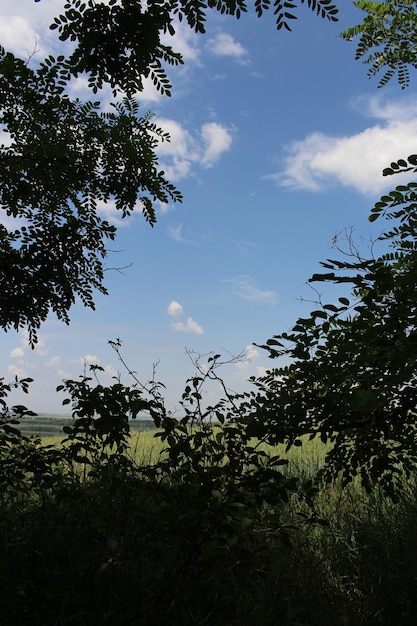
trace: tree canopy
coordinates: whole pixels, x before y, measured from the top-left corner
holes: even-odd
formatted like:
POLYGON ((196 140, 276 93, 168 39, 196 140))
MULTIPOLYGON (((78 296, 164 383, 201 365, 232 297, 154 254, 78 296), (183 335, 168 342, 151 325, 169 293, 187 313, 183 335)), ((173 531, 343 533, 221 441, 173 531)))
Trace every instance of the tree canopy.
MULTIPOLYGON (((98 211, 103 203, 112 203, 124 218, 138 209, 152 226, 156 221, 155 202, 181 201, 181 194, 166 178, 159 166, 156 151, 159 142, 169 140, 169 136, 154 124, 150 113, 141 114, 134 98, 140 96, 144 79, 149 77, 163 94, 170 95, 171 86, 163 66, 182 63, 181 55, 161 41, 162 34, 175 34, 175 20, 184 21, 197 32, 205 33, 206 13, 211 9, 239 18, 248 8, 244 1, 209 2, 153 1, 146 4, 135 0, 111 0, 107 2, 69 0, 65 5, 63 14, 54 19, 50 29, 57 31, 61 40, 73 40, 75 48, 68 58, 51 56, 36 65, 33 59, 20 59, 0 47, 0 128, 3 136, 0 145, 0 208, 5 216, 0 227, 0 324, 1 328, 28 328, 30 343, 36 342, 36 331, 51 311, 68 324, 70 309, 78 297, 86 306, 94 308, 94 289, 106 294, 103 263, 108 251, 107 242, 114 239, 116 230, 98 211), (108 84, 117 98, 110 113, 103 111, 99 101, 82 102, 69 96, 70 80, 86 74, 93 95, 108 84)), ((277 28, 286 27, 295 16, 296 3, 279 2, 274 5, 277 28)), ((319 16, 332 20, 337 19, 337 8, 328 0, 306 0, 305 4, 319 16)), ((255 10, 260 17, 270 6, 269 0, 255 1, 255 10)))
POLYGON ((369 65, 368 73, 371 78, 380 72, 384 72, 378 87, 384 86, 396 73, 400 84, 403 89, 410 84, 410 67, 413 69, 417 68, 417 50, 416 46, 417 30, 417 21, 416 4, 414 0, 392 0, 381 2, 359 0, 353 4, 367 14, 362 23, 348 29, 341 34, 346 40, 351 40, 355 37, 359 38, 356 54, 356 59, 362 59, 364 64, 369 65))
POLYGON ((112 202, 124 217, 139 208, 152 226, 156 220, 154 202, 181 201, 181 195, 166 179, 160 170, 155 152, 158 142, 168 140, 168 136, 153 123, 150 113, 140 117, 137 102, 125 99, 114 105, 111 112, 100 112, 98 103, 73 100, 63 91, 68 78, 68 65, 63 58, 47 58, 37 70, 30 69, 25 62, 0 48, 0 123, 3 127, 4 138, 0 150, 1 175, 0 206, 8 217, 9 228, 3 223, 0 227, 0 324, 4 329, 28 327, 31 342, 36 341, 36 331, 51 309, 62 321, 69 322, 68 311, 78 296, 86 306, 94 307, 93 288, 105 293, 103 282, 103 260, 106 255, 106 240, 114 240, 115 228, 102 218, 98 211, 100 203, 112 202))
MULTIPOLYGON (((404 474, 409 478, 417 466, 417 303, 415 289, 417 278, 417 183, 411 182, 407 185, 399 185, 374 205, 369 220, 385 218, 390 224, 379 239, 388 244, 388 251, 375 258, 371 255, 362 256, 350 238, 348 249, 344 251, 351 258, 329 259, 321 263, 326 272, 312 276, 311 283, 351 286, 351 298, 343 296, 327 305, 319 301, 309 317, 299 319, 290 331, 275 335, 262 346, 272 358, 288 357, 290 364, 272 368, 262 377, 254 381, 259 390, 249 407, 249 431, 275 444, 301 445, 302 437, 319 438, 325 443, 331 443, 323 473, 329 482, 341 474, 345 486, 358 474, 368 490, 379 482, 391 496, 402 483, 404 474)), ((417 172, 417 155, 411 155, 406 159, 401 159, 384 170, 384 175, 394 175, 403 171, 417 172)))
MULTIPOLYGON (((76 47, 69 60, 72 73, 88 72, 92 90, 98 90, 105 82, 110 84, 115 91, 122 90, 129 94, 142 90, 143 78, 151 77, 158 89, 169 95, 171 87, 161 63, 163 62, 173 65, 182 62, 181 56, 161 41, 161 36, 167 33, 175 35, 176 21, 185 22, 197 33, 205 33, 206 14, 211 10, 239 19, 248 9, 248 3, 243 0, 195 0, 191 2, 183 0, 152 0, 144 4, 136 0, 111 0, 107 3, 77 0, 68 0, 64 8, 64 13, 55 19, 50 28, 58 30, 61 41, 69 39, 76 42, 76 47)), ((254 0, 254 9, 259 17, 273 7, 277 29, 291 29, 290 23, 296 18, 297 2, 276 0, 272 5, 270 0, 254 0)), ((305 4, 319 16, 333 21, 337 20, 338 9, 332 0, 301 0, 301 4, 305 4)))
MULTIPOLYGON (((403 484, 403 478, 414 474, 417 462, 417 303, 415 289, 417 278, 417 182, 406 185, 400 185, 380 199, 371 210, 369 220, 385 219, 388 223, 379 239, 388 246, 388 251, 376 257, 371 252, 363 256, 350 236, 342 257, 321 262, 325 272, 313 275, 309 282, 318 286, 317 295, 322 284, 344 285, 343 295, 333 302, 323 303, 320 297, 309 317, 299 319, 290 331, 275 335, 262 346, 273 359, 284 357, 287 364, 271 368, 265 375, 253 381, 258 389, 244 405, 249 432, 270 442, 301 446, 304 439, 319 438, 330 445, 322 475, 330 482, 340 475, 345 486, 358 474, 367 490, 379 483, 392 497, 403 484), (345 295, 346 285, 352 290, 349 299, 345 295)), ((385 71, 379 86, 383 86, 397 73, 401 88, 408 86, 410 79, 409 69, 416 67, 415 44, 417 21, 414 1, 408 0, 373 2, 360 0, 354 5, 368 13, 363 23, 342 33, 345 39, 359 38, 356 59, 369 55, 363 62, 371 65, 369 76, 385 71)), ((417 155, 413 154, 388 165, 381 174, 385 176, 417 171, 417 155)))
MULTIPOLYGON (((124 217, 139 208, 152 226, 156 220, 154 202, 181 201, 181 196, 160 171, 155 151, 159 141, 170 140, 147 113, 141 117, 133 96, 143 88, 143 79, 150 77, 162 92, 169 95, 171 87, 162 64, 180 64, 181 56, 160 40, 163 33, 175 33, 175 20, 184 21, 197 32, 204 34, 206 15, 210 8, 238 18, 248 9, 245 2, 150 2, 146 5, 132 0, 112 0, 108 3, 70 0, 52 25, 62 40, 72 39, 76 46, 68 59, 47 57, 36 70, 4 49, 0 49, 0 121, 4 138, 0 151, 1 172, 0 205, 11 223, 0 227, 0 324, 4 329, 28 327, 31 341, 36 342, 36 331, 51 309, 62 321, 69 322, 69 310, 77 297, 87 306, 94 307, 93 289, 105 292, 103 262, 107 252, 106 242, 115 237, 115 229, 97 213, 100 203, 112 202, 124 217), (115 94, 127 93, 124 99, 113 104, 113 112, 102 112, 99 103, 71 99, 66 89, 72 78, 86 72, 93 93, 109 83, 115 94)), ((274 336, 263 346, 272 357, 289 357, 291 364, 275 368, 255 381, 258 390, 244 406, 249 432, 275 442, 298 446, 305 435, 332 442, 325 469, 330 477, 341 471, 347 483, 358 472, 368 487, 378 480, 391 492, 400 469, 410 474, 417 460, 416 422, 417 398, 415 387, 417 326, 415 291, 417 272, 416 230, 417 220, 417 184, 409 183, 382 197, 371 212, 371 221, 382 216, 394 225, 383 234, 392 251, 376 258, 364 258, 352 247, 350 260, 329 259, 322 264, 327 272, 313 276, 312 282, 351 285, 351 297, 318 306, 307 318, 299 319, 291 331, 274 336)), ((385 67, 382 85, 397 71, 401 86, 408 85, 408 65, 414 66, 415 9, 411 0, 379 3, 359 1, 355 4, 368 13, 363 24, 344 32, 347 39, 359 36, 358 58, 379 47, 365 61, 371 64, 371 75, 385 67)), ((277 28, 290 28, 297 2, 254 2, 258 16, 273 7, 277 28)), ((337 8, 328 0, 307 0, 306 5, 323 18, 337 20, 337 8)), ((384 175, 416 170, 417 156, 411 155, 386 167, 384 175)))

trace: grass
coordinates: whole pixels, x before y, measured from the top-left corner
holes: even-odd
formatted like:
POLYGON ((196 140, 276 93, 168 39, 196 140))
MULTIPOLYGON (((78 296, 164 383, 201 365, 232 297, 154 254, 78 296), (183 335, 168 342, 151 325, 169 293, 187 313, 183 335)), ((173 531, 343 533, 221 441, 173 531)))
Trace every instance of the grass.
MULTIPOLYGON (((414 626, 417 622, 417 488, 412 482, 405 483, 401 500, 395 504, 377 490, 368 495, 356 481, 343 491, 338 483, 323 486, 311 503, 294 493, 289 499, 259 512, 221 500, 184 483, 154 482, 140 470, 157 462, 162 446, 154 431, 132 432, 130 448, 137 469, 120 475, 114 474, 80 484, 75 477, 41 476, 39 485, 17 481, 15 497, 7 499, 4 490, 0 510, 0 583, 3 591, 2 624, 6 626, 31 624, 81 626, 151 626, 163 623, 172 626, 198 625, 227 626, 354 626, 414 626), (280 521, 274 526, 267 522, 272 512, 280 521)), ((313 475, 323 460, 326 447, 314 440, 290 451, 288 471, 304 480, 313 475)), ((43 443, 60 445, 60 437, 43 437, 43 443)), ((284 454, 283 448, 273 451, 284 454)))

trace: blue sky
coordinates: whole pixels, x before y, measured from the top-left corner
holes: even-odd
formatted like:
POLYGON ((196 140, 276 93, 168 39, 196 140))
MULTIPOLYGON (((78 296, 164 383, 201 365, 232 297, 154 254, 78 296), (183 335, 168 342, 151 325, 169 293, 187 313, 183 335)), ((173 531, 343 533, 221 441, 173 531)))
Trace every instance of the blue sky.
MULTIPOLYGON (((287 329, 312 306, 299 300, 315 297, 305 283, 311 274, 320 270, 319 261, 336 254, 330 249, 333 235, 352 226, 357 240, 378 234, 383 224, 369 225, 367 215, 380 194, 401 182, 382 178, 382 167, 417 150, 417 109, 414 86, 403 92, 395 82, 378 91, 377 80, 368 80, 365 67, 354 59, 355 47, 337 36, 342 29, 359 22, 362 14, 348 1, 342 0, 339 24, 323 21, 301 5, 292 33, 276 31, 272 12, 259 19, 251 12, 240 20, 211 13, 205 35, 196 35, 179 24, 172 46, 184 54, 184 67, 168 70, 173 84, 172 98, 160 96, 148 83, 139 98, 143 112, 152 109, 159 125, 170 132, 172 141, 162 146, 158 157, 170 179, 184 193, 183 205, 158 207, 158 224, 151 230, 139 213, 121 222, 110 206, 106 216, 120 227, 107 262, 106 282, 109 296, 96 295, 96 312, 74 305, 69 328, 51 316, 41 328, 38 347, 31 351, 22 332, 1 333, 0 375, 9 380, 16 375, 34 377, 29 396, 13 395, 12 402, 22 402, 37 412, 62 412, 63 395, 54 393, 62 379, 80 376, 85 362, 96 362, 106 369, 101 382, 108 382, 122 367, 107 342, 120 337, 125 358, 144 383, 151 377, 153 364, 158 362, 157 378, 165 383, 168 407, 176 407, 186 379, 194 370, 185 349, 202 354, 219 351, 226 358, 247 351, 248 360, 224 368, 226 383, 234 390, 244 389, 248 376, 260 374, 272 364, 261 350, 251 346, 287 329), (109 268, 130 266, 121 273, 109 268)), ((63 0, 2 0, 0 11, 0 44, 25 58, 37 47, 32 63, 49 53, 57 54, 63 47, 47 26, 63 5, 63 0)), ((72 94, 88 99, 86 82, 79 78, 71 87, 72 94)), ((110 96, 106 90, 100 95, 104 107, 108 107, 110 96)), ((211 400, 216 391, 209 390, 206 399, 211 400)))

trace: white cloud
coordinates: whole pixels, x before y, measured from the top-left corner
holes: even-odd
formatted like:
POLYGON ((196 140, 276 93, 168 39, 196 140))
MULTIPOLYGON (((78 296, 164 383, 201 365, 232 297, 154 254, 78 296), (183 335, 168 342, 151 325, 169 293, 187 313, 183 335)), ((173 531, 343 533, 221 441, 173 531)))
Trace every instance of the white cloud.
POLYGON ((49 27, 54 17, 62 12, 66 0, 60 0, 35 2, 28 0, 2 0, 0 11, 0 40, 5 48, 17 55, 26 58, 34 52, 35 47, 39 54, 35 54, 34 62, 48 54, 70 50, 74 45, 72 41, 62 42, 58 40, 57 32, 50 31, 49 27))
POLYGON ((354 135, 337 137, 318 132, 313 132, 300 141, 295 141, 289 146, 284 170, 267 177, 275 180, 279 185, 295 189, 303 189, 318 191, 327 186, 336 183, 351 187, 365 194, 374 194, 381 193, 386 189, 392 188, 409 178, 409 174, 398 175, 394 178, 382 176, 382 170, 394 161, 417 152, 417 106, 408 102, 403 106, 395 102, 382 103, 379 98, 372 98, 362 110, 364 114, 383 121, 354 135))
POLYGON ((22 16, 18 15, 8 15, 0 14, 0 40, 4 48, 23 58, 28 58, 37 49, 43 56, 44 51, 40 47, 39 42, 40 38, 39 34, 33 28, 28 20, 22 16))
POLYGON ((73 378, 73 374, 70 372, 66 371, 62 369, 57 370, 57 374, 61 380, 68 380, 72 378, 73 378))
POLYGON ((200 335, 204 333, 204 331, 202 327, 190 317, 187 317, 186 323, 178 322, 173 323, 172 325, 175 330, 180 332, 189 333, 200 335))
POLYGON ((12 364, 13 365, 9 365, 8 369, 10 373, 20 379, 21 378, 25 377, 25 370, 22 368, 12 364))
MULTIPOLYGON (((180 321, 172 322, 172 328, 177 331, 186 333, 195 334, 199 335, 204 333, 203 329, 192 317, 188 317, 185 323, 180 321)), ((167 310, 167 313, 171 316, 178 319, 182 316, 184 312, 183 308, 181 304, 174 300, 169 303, 167 310)))
POLYGON ((215 122, 211 122, 203 125, 201 133, 205 147, 202 162, 205 167, 212 167, 218 160, 222 153, 230 149, 232 142, 232 137, 229 131, 223 126, 215 122))
POLYGON ((113 378, 117 378, 118 377, 118 373, 116 369, 112 366, 109 364, 105 366, 104 367, 104 372, 109 376, 113 378))
POLYGON ((176 19, 173 24, 176 33, 172 36, 167 33, 162 38, 162 42, 166 45, 170 45, 174 51, 180 53, 182 56, 184 61, 193 62, 199 65, 200 49, 198 35, 192 30, 189 27, 187 23, 181 23, 176 19))
POLYGON ((34 351, 37 355, 42 356, 46 356, 48 353, 49 349, 47 348, 45 340, 39 334, 37 342, 34 347, 34 351))
POLYGON ((198 162, 199 158, 199 150, 196 141, 189 132, 185 129, 176 121, 164 118, 159 118, 154 122, 170 135, 170 141, 166 142, 160 143, 157 152, 162 161, 161 165, 168 179, 173 181, 182 179, 189 175, 193 162, 198 162))
POLYGON ((245 275, 240 275, 240 276, 230 279, 224 281, 231 284, 231 289, 233 294, 247 300, 255 301, 260 303, 275 304, 277 297, 276 293, 270 290, 263 290, 259 288, 252 277, 245 275))
POLYGON ((174 300, 173 299, 168 306, 167 310, 168 314, 175 317, 177 316, 181 316, 183 313, 183 308, 181 304, 174 300))
POLYGON ((122 211, 117 210, 116 206, 115 201, 111 200, 105 203, 103 200, 97 200, 97 212, 101 218, 118 227, 125 226, 127 225, 127 220, 122 219, 122 211))
MULTIPOLYGON (((45 338, 40 334, 38 333, 37 342, 31 351, 32 354, 36 354, 36 356, 46 356, 48 352, 48 347, 47 349, 45 338)), ((27 330, 23 330, 20 334, 20 337, 23 348, 24 351, 30 346, 29 336, 29 332, 27 330)))
POLYGON ((245 349, 243 359, 234 364, 239 370, 246 370, 252 362, 260 357, 259 351, 252 345, 247 345, 245 349))
POLYGON ((193 165, 200 165, 204 167, 212 167, 224 152, 230 149, 232 142, 232 136, 226 127, 216 122, 205 123, 201 128, 199 135, 194 136, 177 121, 164 118, 158 118, 154 122, 170 135, 170 142, 160 142, 157 151, 161 162, 161 166, 169 180, 177 181, 191 175, 193 165))
POLYGON ((258 366, 256 369, 255 376, 258 377, 256 378, 265 376, 268 370, 268 368, 263 366, 258 366))
POLYGON ((129 227, 136 218, 143 213, 143 205, 141 201, 137 200, 132 212, 128 219, 124 218, 122 211, 116 208, 116 204, 114 200, 110 200, 106 202, 102 200, 98 200, 96 204, 98 213, 102 219, 107 221, 118 228, 125 227, 129 227))
POLYGON ((10 133, 3 128, 0 128, 1 135, 0 136, 0 144, 5 147, 8 147, 12 145, 14 141, 10 133))
POLYGON ((234 364, 234 371, 232 381, 235 379, 239 387, 243 380, 246 383, 251 376, 258 377, 262 376, 266 373, 267 369, 263 364, 259 364, 259 360, 264 356, 254 345, 247 345, 243 354, 242 360, 234 364))
POLYGON ((220 32, 215 37, 208 40, 207 45, 208 49, 216 56, 231 57, 242 63, 247 63, 248 52, 241 44, 234 40, 234 38, 228 33, 220 32))
POLYGON ((71 361, 75 363, 90 365, 91 364, 96 365, 100 364, 100 360, 97 356, 89 354, 86 354, 86 355, 78 357, 75 361, 71 361))
POLYGON ((136 93, 135 95, 141 103, 144 102, 148 103, 153 102, 158 102, 165 97, 157 88, 150 77, 147 78, 143 78, 142 82, 143 88, 141 91, 136 93))
POLYGON ((10 354, 10 357, 15 358, 23 358, 24 356, 24 351, 22 348, 18 347, 12 350, 10 354))
POLYGON ((46 366, 50 368, 54 368, 61 363, 61 357, 57 355, 48 360, 47 364, 46 362, 46 366))
MULTIPOLYGON (((29 334, 27 330, 19 330, 18 335, 21 345, 12 349, 9 354, 10 358, 18 359, 19 365, 23 365, 27 368, 32 369, 38 369, 38 366, 34 365, 33 357, 45 357, 48 353, 49 350, 46 344, 46 342, 42 334, 38 334, 38 342, 31 348, 29 341, 29 334)), ((9 367, 15 367, 14 365, 9 367)))
POLYGON ((249 362, 259 357, 260 355, 259 351, 258 351, 254 345, 248 345, 246 348, 246 358, 248 362, 249 362))
POLYGON ((400 120, 404 122, 411 121, 417 117, 417 103, 414 98, 403 97, 401 101, 395 100, 383 100, 380 96, 366 97, 360 96, 352 101, 352 108, 362 115, 376 119, 381 119, 385 121, 390 120, 400 120))
POLYGON ((158 215, 159 215, 163 216, 175 210, 175 206, 173 203, 167 202, 162 202, 158 200, 154 202, 158 215))
POLYGON ((167 232, 169 238, 180 243, 185 243, 190 244, 193 242, 182 235, 182 224, 177 225, 179 226, 172 226, 168 227, 167 232))

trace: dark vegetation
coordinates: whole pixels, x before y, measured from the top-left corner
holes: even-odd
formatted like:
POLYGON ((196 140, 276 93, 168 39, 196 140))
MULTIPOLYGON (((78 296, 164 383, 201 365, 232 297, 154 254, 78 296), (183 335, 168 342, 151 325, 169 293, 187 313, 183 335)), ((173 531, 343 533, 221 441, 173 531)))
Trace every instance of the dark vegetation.
MULTIPOLYGON (((42 439, 49 437, 58 440, 63 438, 63 428, 72 424, 72 419, 70 416, 66 417, 39 415, 33 417, 29 417, 19 422, 19 430, 23 435, 30 436, 38 436, 42 439)), ((154 424, 152 420, 146 419, 135 419, 128 424, 132 433, 154 430, 154 424)))
MULTIPOLYGON (((196 361, 196 375, 187 382, 177 415, 165 409, 161 384, 117 380, 108 388, 99 383, 100 367, 93 367, 94 376, 65 382, 61 387, 74 418, 63 427, 65 441, 55 446, 23 431, 34 415, 23 406, 8 407, 7 397, 13 386, 28 391, 30 379, 1 382, 0 479, 0 578, 2 594, 2 625, 206 625, 412 625, 417 623, 416 488, 417 230, 417 183, 398 186, 375 204, 370 217, 389 221, 381 238, 386 250, 379 256, 362 256, 350 238, 345 256, 322 263, 325 271, 310 280, 350 287, 350 295, 328 305, 319 301, 311 315, 264 343, 271 357, 290 356, 289 366, 272 368, 243 395, 230 394, 220 376, 221 356, 211 355, 205 364, 196 361), (163 449, 159 456, 141 461, 130 445, 131 421, 144 413, 151 419, 163 449), (202 404, 202 387, 215 380, 224 394, 213 407, 202 404), (318 440, 326 450, 319 458, 308 457, 318 440), (297 464, 291 454, 302 447, 303 460, 297 464)), ((132 95, 147 75, 167 94, 171 88, 161 63, 181 63, 180 56, 160 43, 160 33, 174 30, 174 15, 202 34, 208 9, 239 16, 247 9, 243 2, 150 2, 148 7, 133 0, 113 0, 107 4, 72 0, 53 24, 62 39, 73 38, 77 47, 71 58, 48 59, 35 71, 2 49, 0 53, 0 122, 14 141, 0 148, 1 177, 0 206, 9 216, 25 218, 25 225, 12 231, 0 226, 0 323, 3 329, 28 327, 31 343, 36 343, 36 331, 51 309, 65 322, 76 295, 93 307, 93 289, 104 290, 102 261, 115 230, 97 216, 95 203, 112 199, 126 218, 141 197, 144 217, 155 224, 154 201, 181 198, 159 170, 154 151, 156 137, 166 139, 146 115, 140 119, 132 95), (65 91, 68 80, 86 70, 94 93, 105 83, 128 97, 111 115, 101 114, 98 105, 71 101, 65 91), (112 141, 125 148, 115 162, 112 141), (114 45, 113 32, 123 34, 119 47, 114 45), (126 64, 126 56, 143 62, 126 64)), ((397 72, 401 86, 406 86, 415 60, 415 1, 355 2, 367 14, 364 23, 344 33, 345 38, 359 37, 358 57, 365 57, 372 74, 385 68, 382 85, 397 72)), ((289 27, 298 3, 294 2, 275 2, 277 28, 289 27)), ((327 0, 308 0, 304 3, 321 17, 336 20, 337 9, 327 0)), ((411 155, 387 166, 384 176, 417 169, 417 155, 411 155)), ((271 4, 255 1, 260 16, 271 4)), ((122 361, 120 341, 110 342, 122 361)))
MULTIPOLYGON (((107 410, 93 420, 84 406, 74 402, 74 421, 65 427, 65 443, 54 446, 18 434, 6 427, 2 450, 1 551, 1 577, 3 593, 2 624, 251 624, 366 624, 414 624, 417 607, 414 590, 417 573, 415 555, 416 484, 404 481, 396 504, 378 487, 367 493, 356 479, 343 489, 340 480, 327 484, 316 476, 323 464, 323 454, 314 455, 313 443, 306 443, 303 455, 288 462, 284 450, 267 449, 250 436, 236 414, 237 398, 224 398, 222 404, 202 412, 197 400, 207 376, 217 375, 213 361, 207 374, 191 380, 183 401, 183 419, 175 419, 166 414, 157 386, 151 390, 147 405, 157 424, 164 452, 145 463, 137 460, 144 456, 140 437, 136 453, 129 447, 128 421, 118 406, 109 420, 107 410), (230 415, 223 425, 218 420, 221 413, 230 415)), ((92 399, 89 379, 77 384, 92 399)), ((103 407, 94 403, 95 415, 103 407)))

